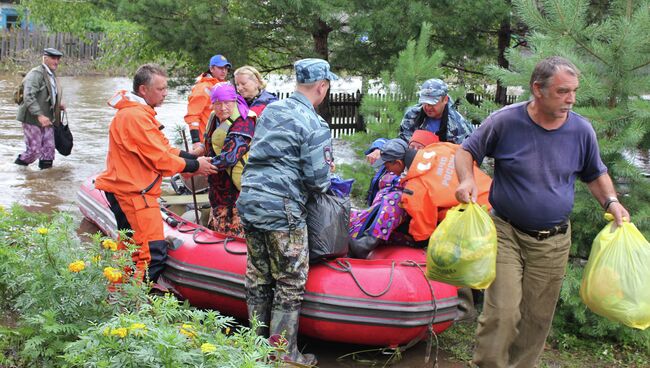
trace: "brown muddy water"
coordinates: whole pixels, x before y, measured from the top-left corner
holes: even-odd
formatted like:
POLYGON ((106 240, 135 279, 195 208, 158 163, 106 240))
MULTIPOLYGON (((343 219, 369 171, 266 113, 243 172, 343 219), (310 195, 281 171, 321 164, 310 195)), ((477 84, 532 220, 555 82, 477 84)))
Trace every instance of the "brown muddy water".
MULTIPOLYGON (((130 89, 131 80, 127 78, 93 77, 60 77, 65 103, 68 109, 69 124, 74 136, 74 147, 71 155, 67 157, 57 154, 52 169, 41 171, 35 163, 26 168, 13 163, 17 155, 25 149, 21 124, 15 120, 17 108, 13 101, 13 92, 20 79, 12 75, 0 75, 0 172, 3 177, 0 181, 0 205, 7 207, 17 203, 31 210, 42 212, 64 211, 72 213, 79 225, 79 233, 94 233, 98 229, 83 218, 76 204, 76 192, 84 179, 103 170, 107 149, 107 131, 115 110, 105 103, 119 89, 130 89)), ((333 343, 311 339, 306 341, 306 351, 315 353, 319 359, 321 367, 354 367, 383 366, 388 359, 389 355, 363 356, 375 360, 361 362, 350 358, 337 360, 340 356, 367 349, 367 347, 333 343)), ((173 126, 183 123, 186 106, 186 96, 181 94, 175 89, 171 89, 163 106, 157 109, 159 121, 166 126, 165 133, 173 141, 177 134, 173 126)), ((432 367, 435 353, 435 344, 429 363, 425 364, 426 344, 422 342, 402 354, 401 360, 389 365, 393 367, 432 367)), ((338 163, 354 161, 352 149, 343 141, 335 140, 334 152, 338 163)), ((442 350, 438 356, 439 367, 464 367, 462 363, 448 362, 442 350)))

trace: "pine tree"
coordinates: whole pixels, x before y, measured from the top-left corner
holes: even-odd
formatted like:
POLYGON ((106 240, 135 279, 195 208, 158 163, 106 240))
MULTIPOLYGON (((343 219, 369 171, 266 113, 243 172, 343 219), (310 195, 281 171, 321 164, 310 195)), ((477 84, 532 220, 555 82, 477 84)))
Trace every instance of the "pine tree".
MULTIPOLYGON (((492 66, 489 72, 508 86, 528 86, 528 80, 535 64, 544 57, 559 55, 571 60, 581 70, 580 83, 575 110, 591 121, 599 139, 601 155, 617 188, 621 200, 631 214, 632 220, 648 239, 650 232, 650 183, 631 162, 631 157, 642 150, 646 150, 650 135, 650 103, 642 98, 650 85, 650 18, 650 1, 612 0, 604 15, 596 16, 588 0, 515 0, 514 7, 519 16, 533 31, 528 42, 532 49, 526 54, 511 51, 507 54, 511 67, 507 70, 492 66)), ((572 262, 564 284, 555 323, 564 333, 611 338, 623 343, 632 343, 650 353, 650 333, 635 331, 597 316, 587 311, 578 296, 582 260, 588 256, 592 240, 605 223, 602 209, 589 193, 587 186, 580 183, 577 187, 575 207, 572 214, 573 236, 572 262)))

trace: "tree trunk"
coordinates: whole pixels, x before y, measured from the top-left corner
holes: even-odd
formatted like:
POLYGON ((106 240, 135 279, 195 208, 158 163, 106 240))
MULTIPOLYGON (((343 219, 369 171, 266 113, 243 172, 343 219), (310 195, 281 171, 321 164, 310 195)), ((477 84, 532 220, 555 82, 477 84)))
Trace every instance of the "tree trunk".
MULTIPOLYGON (((504 19, 501 23, 498 33, 498 57, 497 61, 499 66, 506 69, 509 67, 509 63, 505 56, 505 51, 509 46, 512 32, 510 23, 510 19, 504 19)), ((497 85, 495 97, 495 102, 503 105, 507 105, 507 87, 503 86, 501 81, 497 80, 497 85)))
MULTIPOLYGON (((312 35, 314 42, 314 49, 319 57, 328 61, 329 49, 328 39, 329 33, 334 30, 326 22, 319 18, 317 19, 313 34, 312 35)), ((331 126, 331 115, 329 107, 329 92, 323 102, 317 107, 317 111, 331 126)))

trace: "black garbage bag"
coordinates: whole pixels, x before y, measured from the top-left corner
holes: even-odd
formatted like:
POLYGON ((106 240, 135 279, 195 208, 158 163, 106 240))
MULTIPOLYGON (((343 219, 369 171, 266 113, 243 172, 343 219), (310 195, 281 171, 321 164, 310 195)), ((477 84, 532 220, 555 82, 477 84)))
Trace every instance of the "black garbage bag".
POLYGON ((67 156, 71 153, 73 146, 73 137, 72 133, 69 128, 68 123, 67 114, 64 112, 62 112, 61 117, 57 123, 53 124, 55 143, 55 147, 58 152, 62 155, 67 156))
POLYGON ((311 194, 307 204, 307 222, 310 264, 316 262, 322 259, 339 257, 344 256, 348 253, 348 230, 350 214, 350 197, 340 197, 333 194, 323 193, 311 194))

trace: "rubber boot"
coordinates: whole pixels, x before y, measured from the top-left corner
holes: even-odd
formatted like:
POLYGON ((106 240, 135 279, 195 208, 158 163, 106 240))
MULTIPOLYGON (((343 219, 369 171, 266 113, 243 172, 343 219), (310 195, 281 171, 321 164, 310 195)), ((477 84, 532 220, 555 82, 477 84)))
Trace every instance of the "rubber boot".
POLYGON ((20 159, 20 155, 19 154, 14 163, 21 166, 27 166, 30 164, 20 159))
POLYGON ((271 307, 270 303, 254 304, 249 303, 247 306, 249 323, 252 328, 252 322, 254 315, 259 323, 263 324, 263 326, 259 326, 256 330, 256 333, 258 336, 269 337, 269 331, 271 307))
POLYGON ((38 165, 41 170, 51 168, 53 165, 53 160, 39 160, 39 161, 38 165))
POLYGON ((353 258, 366 259, 371 251, 375 249, 379 244, 379 239, 368 234, 368 232, 364 232, 364 234, 359 238, 349 237, 349 243, 350 253, 353 258))
POLYGON ((276 341, 282 341, 286 346, 286 354, 281 357, 284 361, 292 362, 309 366, 314 366, 318 363, 316 357, 312 354, 303 354, 298 350, 297 343, 300 310, 288 312, 273 310, 272 313, 270 331, 271 335, 270 340, 272 343, 276 341))

